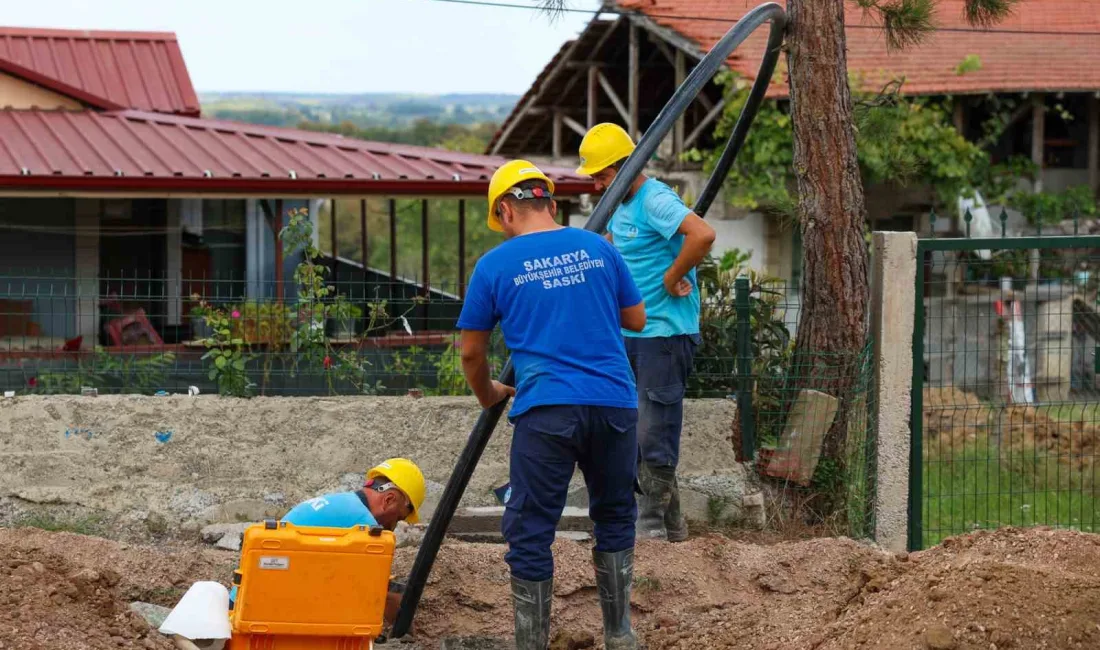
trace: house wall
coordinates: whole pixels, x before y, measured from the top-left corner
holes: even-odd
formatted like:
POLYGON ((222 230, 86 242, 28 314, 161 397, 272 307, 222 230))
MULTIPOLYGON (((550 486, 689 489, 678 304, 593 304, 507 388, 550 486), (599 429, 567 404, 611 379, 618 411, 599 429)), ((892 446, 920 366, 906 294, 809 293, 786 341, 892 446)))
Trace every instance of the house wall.
POLYGON ((79 110, 84 107, 77 101, 54 92, 4 73, 0 73, 0 107, 7 107, 19 109, 28 109, 34 107, 45 109, 58 109, 79 110))
MULTIPOLYGON (((75 201, 70 199, 44 199, 0 198, 0 300, 32 301, 35 318, 44 337, 70 337, 75 333, 76 287, 74 266, 76 246, 73 234, 75 223, 75 201)), ((15 346, 26 345, 25 341, 12 341, 15 346)))

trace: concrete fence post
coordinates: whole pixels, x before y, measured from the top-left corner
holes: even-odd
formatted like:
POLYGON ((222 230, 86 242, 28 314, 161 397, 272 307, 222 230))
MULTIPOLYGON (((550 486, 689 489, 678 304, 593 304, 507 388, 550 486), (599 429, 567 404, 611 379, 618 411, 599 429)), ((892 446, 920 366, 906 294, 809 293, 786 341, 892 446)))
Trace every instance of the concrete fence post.
POLYGON ((871 311, 871 332, 873 342, 876 401, 876 451, 875 540, 889 550, 901 552, 907 549, 908 503, 910 465, 910 420, 915 302, 917 238, 913 232, 874 232, 872 242, 871 311))

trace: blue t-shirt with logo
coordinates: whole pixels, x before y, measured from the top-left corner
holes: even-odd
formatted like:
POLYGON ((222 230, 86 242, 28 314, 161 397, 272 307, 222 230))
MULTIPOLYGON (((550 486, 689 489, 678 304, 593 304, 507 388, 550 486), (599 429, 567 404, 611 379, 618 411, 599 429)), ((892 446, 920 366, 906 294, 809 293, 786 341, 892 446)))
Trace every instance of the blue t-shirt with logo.
POLYGON ((616 247, 623 257, 644 299, 647 318, 646 327, 640 332, 623 331, 623 335, 647 338, 699 334, 700 295, 694 268, 685 277, 694 287, 687 297, 674 297, 664 289, 664 275, 682 250, 684 235, 676 233, 684 219, 691 211, 670 187, 655 179, 647 179, 632 197, 622 203, 613 214, 608 227, 616 247))
POLYGON ((639 304, 643 300, 620 254, 605 238, 588 231, 568 227, 514 237, 485 254, 476 264, 457 326, 464 330, 491 331, 499 321, 506 345, 511 353, 516 375, 516 399, 509 416, 515 418, 533 407, 553 405, 580 405, 637 408, 637 396, 633 373, 627 358, 620 328, 620 310, 639 304))

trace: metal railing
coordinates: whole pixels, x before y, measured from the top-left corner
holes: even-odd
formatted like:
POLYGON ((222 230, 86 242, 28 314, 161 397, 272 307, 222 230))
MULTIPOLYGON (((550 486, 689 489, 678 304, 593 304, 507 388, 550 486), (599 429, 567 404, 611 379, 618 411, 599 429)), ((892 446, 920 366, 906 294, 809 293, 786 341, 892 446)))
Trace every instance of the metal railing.
MULTIPOLYGON (((418 278, 392 279, 361 267, 336 273, 323 300, 300 296, 289 272, 280 293, 274 281, 226 277, 163 277, 146 271, 85 277, 44 269, 0 269, 0 389, 25 394, 78 393, 85 387, 104 393, 186 393, 193 385, 202 394, 214 393, 250 395, 406 395, 412 390, 424 395, 469 395, 461 367, 456 324, 462 306, 459 283, 435 280, 426 288, 418 278)), ((689 394, 695 397, 727 397, 734 379, 724 371, 733 366, 732 351, 703 346, 689 394)), ((497 371, 508 354, 498 333, 494 335, 491 359, 497 371)))
MULTIPOLYGON (((1044 525, 1088 531, 1098 531, 1097 459, 1100 452, 1100 391, 1097 346, 1100 341, 1100 235, 1080 236, 1078 220, 1046 227, 1057 235, 1043 237, 1041 226, 1032 226, 1037 236, 1005 237, 1007 216, 1002 211, 1000 237, 919 240, 918 245, 910 487, 910 548, 933 546, 945 537, 987 527, 1044 525)), ((967 235, 972 221, 968 214, 964 222, 967 235)))

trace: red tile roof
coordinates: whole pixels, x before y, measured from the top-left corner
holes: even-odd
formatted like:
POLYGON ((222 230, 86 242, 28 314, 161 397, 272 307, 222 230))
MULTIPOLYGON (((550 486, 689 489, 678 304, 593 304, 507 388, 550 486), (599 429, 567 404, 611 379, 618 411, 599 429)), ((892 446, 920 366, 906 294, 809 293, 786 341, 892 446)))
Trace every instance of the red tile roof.
POLYGON ((171 33, 115 32, 10 28, 0 28, 0 70, 77 99, 95 108, 110 110, 131 109, 196 116, 200 114, 200 105, 187 70, 175 35, 171 33))
MULTIPOLYGON (((2 110, 0 120, 0 190, 37 191, 41 190, 242 193, 257 195, 399 195, 474 196, 485 194, 491 174, 505 158, 351 139, 336 135, 135 111, 76 111, 2 110)), ((592 192, 591 181, 562 168, 543 168, 556 183, 559 196, 592 192)))
MULTIPOLYGON (((888 54, 882 31, 852 0, 846 1, 848 70, 862 72, 868 82, 873 84, 895 76, 905 76, 904 91, 911 94, 957 94, 1024 91, 1100 91, 1100 0, 1025 0, 1015 5, 1013 16, 986 31, 973 31, 964 19, 964 0, 938 0, 934 20, 940 29, 919 46, 888 54), (978 55, 982 68, 959 76, 955 69, 968 55, 978 55), (1009 30, 1032 33, 1005 33, 1009 30)), ((640 11, 655 22, 697 42, 703 51, 709 50, 734 22, 762 0, 617 0, 618 7, 640 11), (683 17, 703 17, 723 20, 696 20, 683 17)), ((766 29, 760 29, 729 59, 732 68, 750 77, 755 74, 766 40, 766 29)), ((774 83, 768 93, 774 97, 787 96, 786 83, 774 83)))

